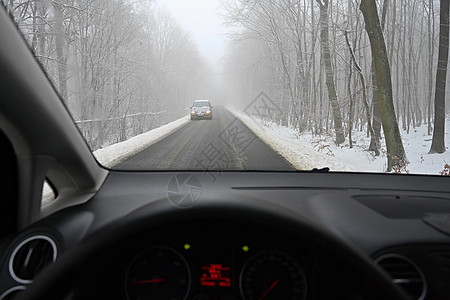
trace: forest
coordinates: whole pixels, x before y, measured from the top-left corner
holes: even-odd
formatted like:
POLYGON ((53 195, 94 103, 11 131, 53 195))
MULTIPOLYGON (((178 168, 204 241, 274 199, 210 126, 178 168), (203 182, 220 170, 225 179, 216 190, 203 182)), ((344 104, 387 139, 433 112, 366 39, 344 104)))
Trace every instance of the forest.
MULTIPOLYGON (((318 135, 333 135, 336 144, 352 148, 352 132, 365 131, 370 142, 369 150, 375 155, 380 155, 383 139, 387 148, 388 170, 401 169, 407 161, 401 141, 401 131, 409 132, 425 124, 434 141, 429 153, 444 153, 445 92, 448 52, 448 1, 424 0, 223 0, 221 14, 229 28, 227 47, 220 72, 231 102, 243 108, 263 90, 280 110, 265 117, 276 123, 295 128, 299 134, 309 132, 318 135)), ((190 34, 182 29, 172 17, 149 1, 129 0, 3 0, 4 4, 21 29, 35 54, 74 116, 76 122, 94 150, 126 139, 186 115, 186 107, 211 84, 212 68, 202 56, 190 34)))
MULTIPOLYGON (((368 150, 379 155, 381 135, 390 129, 408 132, 423 124, 427 124, 429 136, 433 134, 436 113, 443 119, 445 115, 445 102, 435 109, 436 76, 438 65, 440 22, 440 2, 411 0, 347 1, 316 0, 304 1, 279 0, 275 1, 235 0, 225 4, 225 15, 228 23, 243 29, 232 35, 236 42, 230 51, 227 63, 229 78, 247 99, 263 89, 283 112, 280 116, 271 116, 279 122, 296 128, 300 133, 308 131, 317 134, 334 134, 336 144, 346 143, 352 148, 352 130, 366 131, 371 142, 368 150), (371 24, 367 31, 367 17, 363 13, 363 5, 371 2, 376 5, 374 13, 368 15, 378 17, 384 41, 390 74, 384 70, 379 72, 379 80, 386 79, 391 82, 392 104, 396 114, 385 121, 379 103, 381 88, 377 81, 373 51, 368 33, 378 25, 371 24)), ((391 160, 389 169, 402 168, 407 159, 404 155, 398 131, 393 136, 394 151, 387 154, 391 160)), ((442 1, 447 3, 446 18, 448 23, 448 1, 442 1)), ((443 144, 443 125, 441 124, 441 139, 443 144)), ((447 24, 447 54, 448 58, 448 28, 447 24)), ((444 145, 439 152, 445 151, 444 145)), ((441 97, 443 102, 445 93, 441 97)))
POLYGON ((54 1, 40 0, 11 0, 4 3, 23 33, 36 57, 52 81, 93 151, 102 147, 125 140, 179 118, 187 113, 186 109, 202 85, 208 78, 209 67, 205 64, 189 34, 183 30, 167 12, 155 8, 151 1, 97 0, 58 0, 54 1))

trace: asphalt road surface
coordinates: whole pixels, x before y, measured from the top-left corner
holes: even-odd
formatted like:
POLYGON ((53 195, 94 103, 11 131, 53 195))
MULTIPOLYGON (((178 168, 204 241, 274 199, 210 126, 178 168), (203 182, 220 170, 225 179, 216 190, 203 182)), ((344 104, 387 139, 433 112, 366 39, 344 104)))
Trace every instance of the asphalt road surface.
POLYGON ((212 171, 221 170, 294 170, 293 166, 258 138, 241 122, 225 108, 217 106, 213 109, 213 120, 198 120, 190 121, 185 125, 158 142, 118 164, 113 168, 129 170, 208 170, 212 171))

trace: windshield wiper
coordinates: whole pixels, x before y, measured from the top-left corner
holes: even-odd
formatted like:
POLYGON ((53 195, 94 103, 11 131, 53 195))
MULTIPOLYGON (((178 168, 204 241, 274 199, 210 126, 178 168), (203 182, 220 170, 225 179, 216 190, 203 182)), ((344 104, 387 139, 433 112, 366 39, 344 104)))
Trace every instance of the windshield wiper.
POLYGON ((328 173, 330 170, 330 168, 326 167, 322 168, 319 169, 317 168, 312 169, 311 172, 316 173, 328 173))

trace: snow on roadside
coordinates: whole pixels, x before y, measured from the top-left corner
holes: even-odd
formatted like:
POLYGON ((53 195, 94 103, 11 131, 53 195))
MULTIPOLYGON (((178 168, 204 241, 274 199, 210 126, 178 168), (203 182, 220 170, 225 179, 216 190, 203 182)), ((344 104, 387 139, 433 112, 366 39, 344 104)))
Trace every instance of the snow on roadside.
POLYGON ((318 151, 307 144, 300 141, 298 136, 295 131, 289 128, 270 123, 262 124, 257 122, 255 118, 252 118, 248 115, 240 112, 231 108, 227 108, 242 122, 262 140, 278 153, 291 163, 297 170, 311 170, 314 168, 321 168, 328 167, 332 170, 343 170, 356 171, 359 169, 351 163, 344 162, 334 157, 318 151))
MULTIPOLYGON (((386 154, 384 150, 378 157, 367 151, 369 140, 364 132, 355 131, 353 135, 354 145, 351 149, 346 145, 336 146, 332 137, 323 136, 319 137, 308 134, 299 135, 294 129, 261 120, 233 109, 227 108, 262 140, 291 163, 296 168, 300 170, 308 170, 327 167, 332 171, 380 172, 385 172, 387 167, 386 154)), ((427 125, 422 125, 421 127, 411 128, 410 133, 401 132, 406 154, 409 161, 407 172, 418 174, 432 174, 437 175, 444 169, 444 165, 450 162, 450 151, 440 154, 428 154, 431 144, 431 136, 427 135, 427 125)), ((450 144, 450 120, 446 121, 446 145, 450 144)), ((381 145, 385 149, 384 144, 381 145)))
POLYGON ((92 152, 99 163, 107 167, 112 167, 120 162, 162 139, 178 129, 189 121, 189 115, 162 126, 129 139, 123 142, 117 143, 96 151, 92 152))

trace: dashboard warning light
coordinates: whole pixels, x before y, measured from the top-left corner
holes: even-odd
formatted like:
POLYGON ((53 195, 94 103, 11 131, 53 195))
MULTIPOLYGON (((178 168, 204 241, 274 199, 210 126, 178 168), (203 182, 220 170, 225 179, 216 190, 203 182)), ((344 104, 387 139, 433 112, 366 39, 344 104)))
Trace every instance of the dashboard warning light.
POLYGON ((184 243, 184 248, 185 250, 189 250, 191 246, 190 244, 186 243, 185 245, 184 243))
POLYGON ((242 249, 244 252, 248 252, 249 251, 249 247, 246 245, 245 244, 242 248, 242 249))

